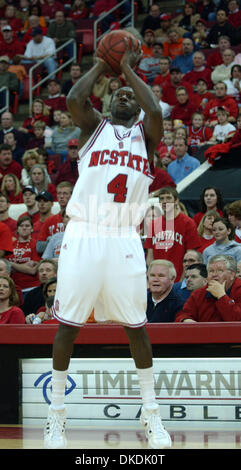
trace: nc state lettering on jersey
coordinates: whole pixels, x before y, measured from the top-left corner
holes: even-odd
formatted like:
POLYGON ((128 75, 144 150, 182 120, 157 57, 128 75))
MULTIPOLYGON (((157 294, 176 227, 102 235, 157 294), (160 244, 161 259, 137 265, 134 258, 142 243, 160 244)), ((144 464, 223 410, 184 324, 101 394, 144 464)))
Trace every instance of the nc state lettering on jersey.
POLYGON ((148 159, 142 157, 142 156, 133 154, 130 152, 123 150, 124 151, 112 150, 112 151, 106 149, 102 150, 92 151, 90 158, 89 167, 101 165, 107 165, 105 164, 114 165, 125 166, 142 173, 148 176, 150 172, 148 159))
POLYGON ((159 243, 161 246, 161 242, 164 241, 174 241, 180 244, 181 246, 183 243, 183 235, 182 235, 179 233, 171 230, 168 230, 157 233, 154 237, 152 237, 153 244, 159 243))

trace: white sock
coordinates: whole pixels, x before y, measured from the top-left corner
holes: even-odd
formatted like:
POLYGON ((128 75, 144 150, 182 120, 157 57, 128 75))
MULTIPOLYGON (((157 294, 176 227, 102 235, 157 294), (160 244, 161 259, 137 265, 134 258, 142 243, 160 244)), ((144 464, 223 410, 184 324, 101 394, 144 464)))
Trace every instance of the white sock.
POLYGON ((51 404, 51 408, 56 410, 60 410, 64 408, 65 408, 65 390, 67 378, 67 375, 68 371, 60 371, 53 369, 52 374, 52 387, 51 404))
POLYGON ((154 382, 153 367, 149 367, 151 368, 141 369, 136 369, 139 380, 141 395, 144 408, 153 409, 157 408, 158 406, 155 397, 154 382))

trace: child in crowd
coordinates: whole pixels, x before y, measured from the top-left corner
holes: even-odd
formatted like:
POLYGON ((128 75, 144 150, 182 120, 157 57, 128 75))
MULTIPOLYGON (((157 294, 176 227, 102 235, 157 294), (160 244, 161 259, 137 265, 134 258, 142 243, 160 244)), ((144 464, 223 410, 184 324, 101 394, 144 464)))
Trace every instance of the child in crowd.
POLYGON ((33 125, 33 135, 29 140, 26 146, 27 149, 32 149, 45 146, 45 139, 44 132, 45 134, 46 124, 42 121, 36 121, 33 125))
POLYGON ((165 167, 173 160, 176 159, 173 143, 174 141, 174 133, 172 132, 165 132, 164 136, 158 146, 157 146, 156 150, 159 154, 161 160, 165 167))
POLYGON ((214 128, 212 137, 209 139, 209 143, 222 143, 226 141, 231 138, 234 134, 236 130, 235 126, 228 121, 229 116, 229 112, 223 107, 219 107, 217 111, 217 116, 218 124, 216 124, 214 128))
POLYGON ((167 132, 171 132, 173 131, 174 123, 173 125, 173 120, 169 117, 163 119, 163 128, 164 134, 167 132))
POLYGON ((197 152, 199 147, 206 144, 211 138, 213 133, 212 130, 204 125, 204 117, 202 113, 197 112, 193 114, 192 119, 192 124, 188 126, 187 130, 188 134, 188 139, 189 151, 190 155, 195 155, 197 152))
POLYGON ((214 97, 213 92, 212 94, 209 90, 208 92, 208 85, 206 81, 203 79, 201 78, 197 80, 197 82, 195 95, 197 106, 197 108, 203 109, 206 105, 208 101, 214 97))

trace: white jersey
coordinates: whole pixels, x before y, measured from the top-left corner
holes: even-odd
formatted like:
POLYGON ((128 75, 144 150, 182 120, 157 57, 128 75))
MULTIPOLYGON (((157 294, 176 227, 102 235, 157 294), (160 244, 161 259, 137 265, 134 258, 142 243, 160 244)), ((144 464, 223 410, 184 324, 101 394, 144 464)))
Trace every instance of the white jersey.
POLYGON ((104 118, 85 145, 80 149, 78 167, 79 176, 74 188, 73 193, 67 207, 67 214, 73 219, 85 222, 110 227, 137 227, 147 206, 149 187, 153 180, 149 165, 142 121, 137 122, 130 129, 120 125, 114 125, 104 118))

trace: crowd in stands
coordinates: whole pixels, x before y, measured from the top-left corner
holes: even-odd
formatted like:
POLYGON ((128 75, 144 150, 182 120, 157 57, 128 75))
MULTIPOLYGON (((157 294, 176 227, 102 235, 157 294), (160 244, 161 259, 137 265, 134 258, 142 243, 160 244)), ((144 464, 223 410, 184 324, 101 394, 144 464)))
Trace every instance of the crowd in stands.
MULTIPOLYGON (((178 194, 177 185, 200 166, 203 157, 213 164, 220 154, 227 154, 233 144, 241 146, 241 3, 237 0, 201 0, 186 2, 182 10, 174 13, 163 13, 160 4, 152 2, 139 30, 127 23, 121 26, 116 15, 110 14, 101 23, 102 31, 123 27, 141 39, 142 58, 135 70, 136 74, 150 86, 158 101, 163 113, 163 135, 156 149, 154 163, 154 180, 150 187, 150 205, 140 229, 148 269, 147 320, 151 322, 241 321, 241 199, 225 205, 220 187, 204 187, 200 196, 200 209, 194 216, 189 215, 178 194)), ((66 208, 78 176, 78 148, 81 131, 73 122, 66 105, 66 96, 82 74, 82 63, 72 62, 69 67, 67 80, 57 78, 56 70, 59 58, 55 49, 71 38, 78 44, 76 30, 80 21, 95 19, 119 3, 117 0, 103 1, 66 0, 64 4, 53 0, 4 0, 0 6, 0 87, 7 86, 10 92, 10 108, 1 112, 0 147, 0 323, 44 323, 55 322, 50 311, 56 287, 58 259, 65 229, 68 223, 66 208), (21 126, 16 126, 12 107, 14 92, 22 96, 24 83, 29 67, 44 58, 43 73, 52 75, 44 87, 48 97, 35 96, 30 114, 25 116, 21 126), (22 213, 15 220, 9 215, 12 205, 24 204, 22 213)), ((93 106, 109 120, 111 98, 116 89, 128 84, 124 75, 116 76, 101 76, 95 85, 90 98, 93 106)), ((73 47, 71 43, 64 53, 65 57, 73 57, 73 47)), ((127 0, 122 8, 126 15, 130 10, 131 2, 127 0)), ((4 107, 5 94, 0 92, 0 108, 4 107)), ((144 14, 145 6, 138 0, 137 7, 144 14)), ((93 310, 88 321, 95 322, 93 310)), ((145 116, 142 110, 139 119, 145 116)))

